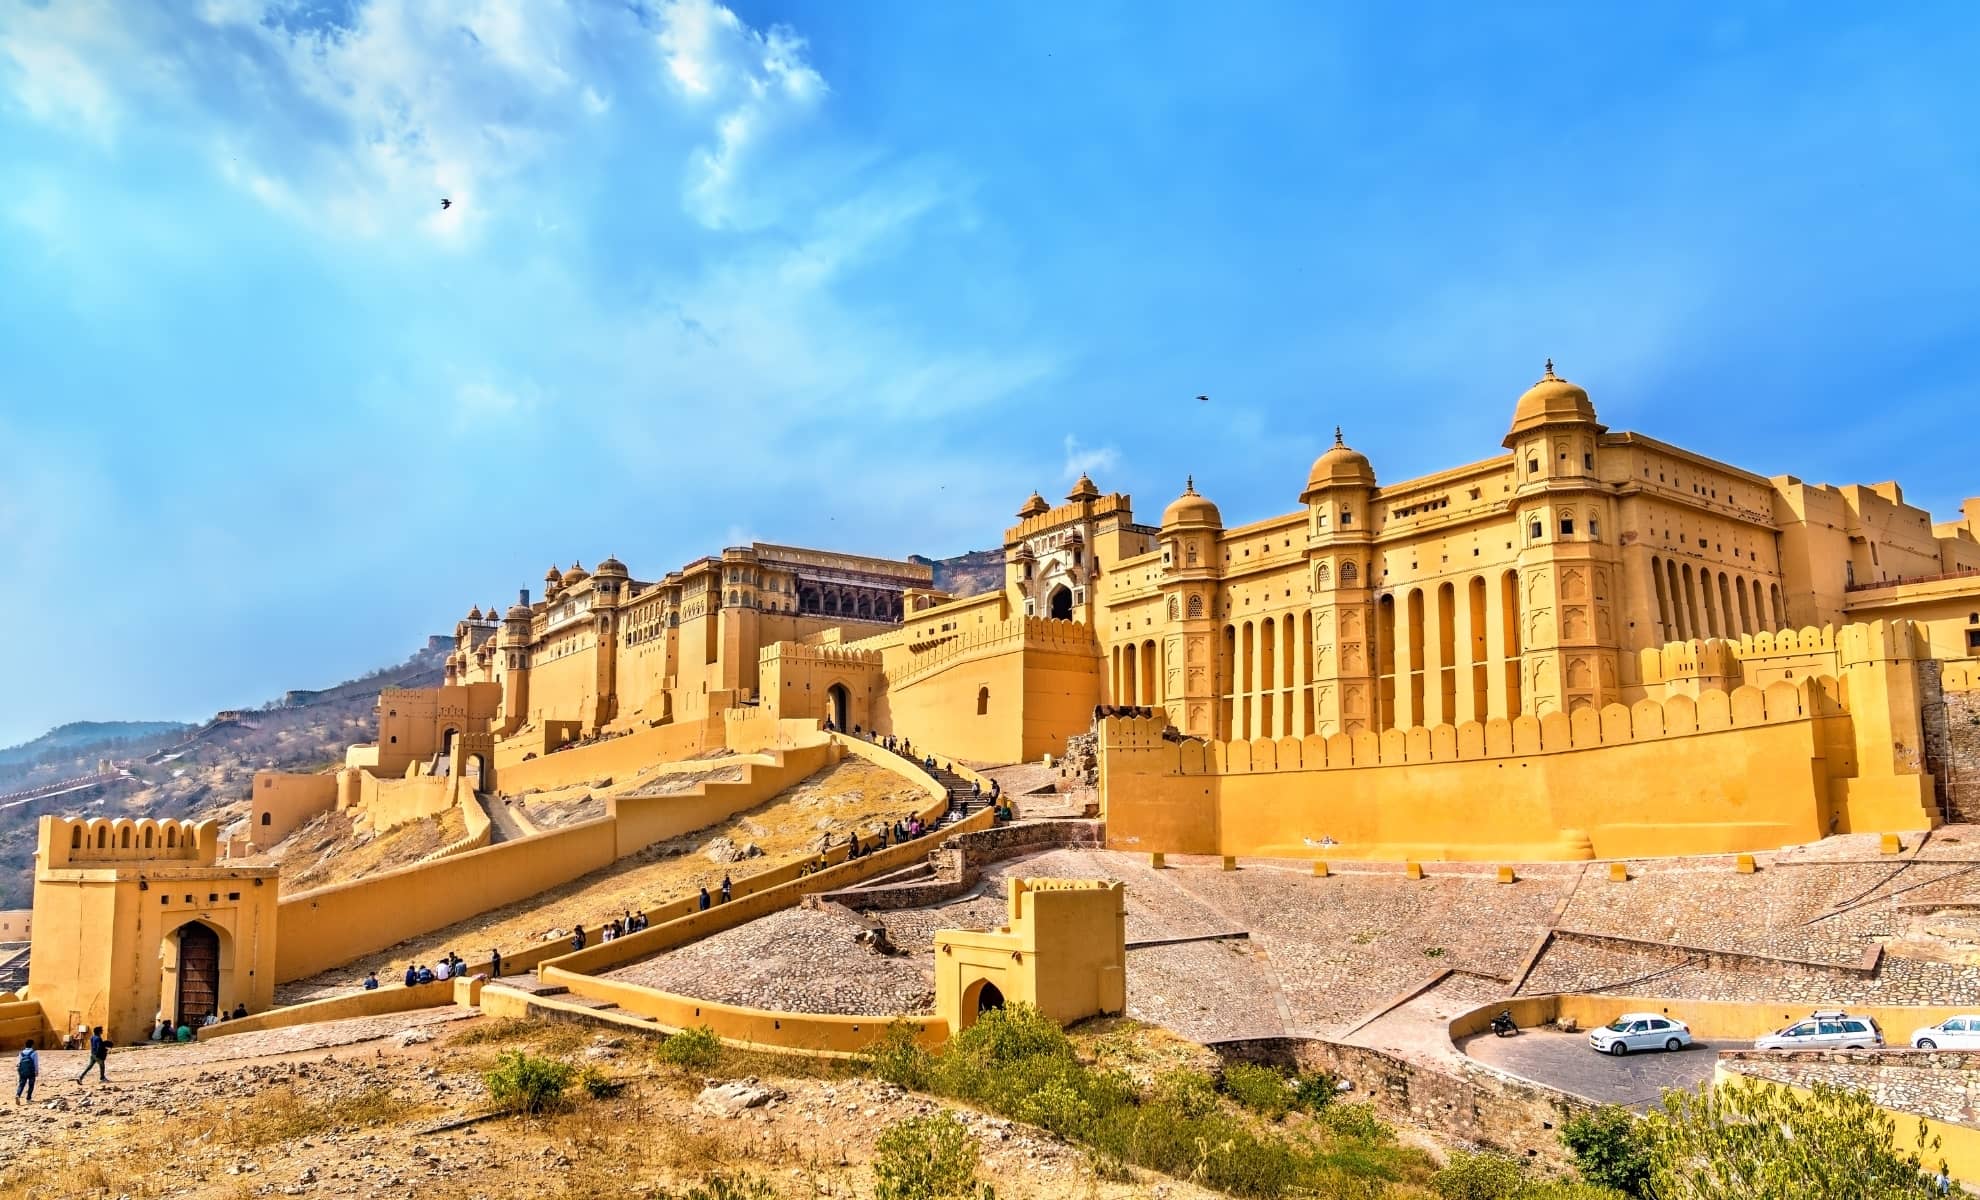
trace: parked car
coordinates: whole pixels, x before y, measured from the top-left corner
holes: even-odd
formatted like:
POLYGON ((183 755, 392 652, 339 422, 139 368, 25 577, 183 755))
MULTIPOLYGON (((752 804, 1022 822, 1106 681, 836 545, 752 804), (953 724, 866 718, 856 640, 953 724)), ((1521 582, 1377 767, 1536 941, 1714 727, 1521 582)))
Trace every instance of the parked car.
POLYGON ((1683 1021, 1657 1014, 1629 1012, 1609 1024, 1592 1030, 1590 1034, 1590 1045, 1596 1051, 1621 1057, 1633 1050, 1680 1050, 1692 1044, 1692 1035, 1683 1021))
POLYGON ((1855 1049, 1881 1048, 1885 1043, 1881 1029, 1876 1020, 1868 1016, 1858 1016, 1837 1010, 1813 1012, 1810 1017, 1773 1033, 1756 1039, 1754 1047, 1761 1050, 1783 1050, 1832 1048, 1855 1049))
POLYGON ((1938 1024, 1915 1030, 1910 1039, 1911 1046, 1922 1049, 1980 1049, 1980 1015, 1962 1015, 1948 1018, 1938 1024))

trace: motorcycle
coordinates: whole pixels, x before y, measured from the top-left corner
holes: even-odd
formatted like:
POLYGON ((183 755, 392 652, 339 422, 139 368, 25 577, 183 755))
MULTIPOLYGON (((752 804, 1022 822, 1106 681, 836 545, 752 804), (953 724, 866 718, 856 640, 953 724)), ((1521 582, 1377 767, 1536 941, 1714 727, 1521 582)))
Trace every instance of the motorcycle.
POLYGON ((1490 1028, 1497 1037, 1506 1037, 1515 1036, 1519 1031, 1509 1010, 1504 1010, 1492 1019, 1490 1028))

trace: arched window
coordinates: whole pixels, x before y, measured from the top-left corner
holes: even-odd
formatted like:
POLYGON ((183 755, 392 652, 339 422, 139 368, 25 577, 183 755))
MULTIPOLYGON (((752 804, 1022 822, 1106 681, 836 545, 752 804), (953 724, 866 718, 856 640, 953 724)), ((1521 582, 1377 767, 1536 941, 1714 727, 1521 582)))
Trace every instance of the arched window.
POLYGON ((101 849, 108 849, 108 826, 98 827, 96 839, 96 848, 101 849))
POLYGON ((1315 590, 1325 590, 1331 585, 1331 570, 1329 564, 1322 562, 1315 568, 1315 590))
POLYGON ((1341 587, 1353 587, 1358 581, 1358 568, 1356 563, 1352 561, 1347 561, 1342 564, 1340 575, 1341 587))
POLYGON ((127 826, 121 831, 120 844, 120 848, 125 849, 129 849, 133 847, 133 830, 127 826))
POLYGON ((1187 614, 1189 619, 1199 619, 1203 617, 1203 599, 1201 595, 1193 594, 1187 600, 1187 614))
POLYGON ((79 825, 75 825, 72 829, 71 850, 77 850, 83 848, 83 828, 79 825))
POLYGON ((154 847, 154 827, 148 824, 144 828, 143 833, 142 844, 145 849, 150 849, 154 847))
POLYGON ((265 827, 272 825, 272 813, 268 811, 263 811, 260 816, 260 824, 265 827))
POLYGON ((1167 619, 1171 621, 1178 619, 1179 613, 1179 605, 1178 598, 1172 595, 1168 597, 1166 605, 1167 619))
POLYGON ((978 717, 988 715, 990 694, 989 690, 986 686, 980 688, 977 696, 976 709, 978 717))
POLYGON ((176 848, 178 843, 178 829, 175 823, 167 826, 166 839, 166 848, 176 848))

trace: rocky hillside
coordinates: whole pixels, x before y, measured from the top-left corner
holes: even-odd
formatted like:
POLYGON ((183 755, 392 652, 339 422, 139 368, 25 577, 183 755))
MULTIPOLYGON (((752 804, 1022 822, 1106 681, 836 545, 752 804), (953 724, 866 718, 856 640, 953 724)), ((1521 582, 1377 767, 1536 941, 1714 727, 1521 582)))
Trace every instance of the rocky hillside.
POLYGON ((328 689, 293 693, 258 707, 224 711, 202 726, 109 722, 91 724, 112 734, 101 739, 57 730, 18 749, 40 746, 32 761, 0 765, 0 909, 28 907, 32 901, 32 862, 37 818, 45 813, 168 818, 211 817, 225 821, 245 813, 253 772, 265 769, 316 771, 340 762, 347 745, 374 737, 376 692, 390 686, 435 686, 442 682, 446 644, 436 639, 404 661, 328 689), (85 780, 80 786, 51 795, 9 800, 8 796, 71 779, 85 780), (157 732, 134 735, 129 731, 149 727, 157 732), (107 775, 98 772, 105 759, 112 769, 107 775))
POLYGON ((919 556, 910 556, 909 561, 932 566, 934 574, 933 587, 960 598, 976 595, 1002 587, 1004 577, 1004 557, 1001 548, 968 552, 943 559, 930 559, 919 556))
POLYGON ((162 738, 171 739, 189 732, 195 727, 173 722, 92 722, 84 721, 59 726, 28 742, 0 749, 0 792, 15 790, 9 779, 26 777, 36 766, 71 762, 80 755, 97 754, 108 758, 133 746, 151 744, 162 738))

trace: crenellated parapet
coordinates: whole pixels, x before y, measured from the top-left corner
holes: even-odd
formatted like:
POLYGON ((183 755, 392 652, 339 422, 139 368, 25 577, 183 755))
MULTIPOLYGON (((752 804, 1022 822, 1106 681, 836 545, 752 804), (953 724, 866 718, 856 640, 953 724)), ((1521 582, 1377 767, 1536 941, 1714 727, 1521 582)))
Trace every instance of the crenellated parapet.
POLYGON ((37 856, 43 869, 110 866, 212 866, 220 850, 220 822, 213 820, 198 821, 115 818, 73 818, 42 816, 39 825, 37 856))
POLYGON ((1730 692, 1714 689, 1694 697, 1678 694, 1661 701, 1647 698, 1629 707, 1616 702, 1601 709, 1464 723, 1326 736, 1228 741, 1173 738, 1166 713, 1148 717, 1104 717, 1100 723, 1100 750, 1172 755, 1175 771, 1187 775, 1409 766, 1562 753, 1775 724, 1844 713, 1838 681, 1824 676, 1760 687, 1740 686, 1730 692))

